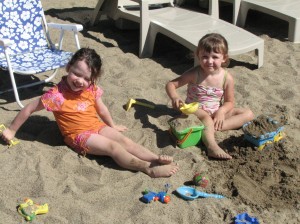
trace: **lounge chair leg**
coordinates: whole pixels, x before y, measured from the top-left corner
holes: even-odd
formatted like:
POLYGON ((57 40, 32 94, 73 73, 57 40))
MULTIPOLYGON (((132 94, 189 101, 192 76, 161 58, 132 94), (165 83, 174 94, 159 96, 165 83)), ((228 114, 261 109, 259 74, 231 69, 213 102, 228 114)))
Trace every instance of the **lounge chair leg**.
POLYGON ((237 23, 237 21, 239 13, 241 0, 234 0, 233 5, 233 18, 232 22, 235 26, 237 23))
POLYGON ((255 50, 255 54, 257 55, 258 59, 258 67, 259 69, 262 65, 263 67, 263 62, 264 50, 264 46, 262 43, 262 46, 255 50))
MULTIPOLYGON (((151 24, 147 33, 147 37, 144 40, 144 41, 140 43, 140 50, 139 57, 143 58, 148 57, 152 57, 153 53, 154 46, 157 33, 153 28, 151 24)), ((139 40, 142 41, 142 40, 143 39, 139 40)))
POLYGON ((90 24, 92 26, 94 26, 96 21, 100 21, 99 20, 101 16, 101 10, 100 10, 102 5, 104 1, 105 0, 99 0, 92 14, 90 24))
POLYGON ((292 42, 296 43, 300 43, 300 20, 297 24, 297 20, 295 19, 291 20, 293 21, 289 21, 289 28, 288 39, 292 42))
POLYGON ((209 15, 212 15, 210 16, 216 19, 219 19, 219 1, 215 1, 214 4, 212 1, 214 0, 209 0, 209 15))
POLYGON ((242 5, 247 3, 245 3, 241 2, 241 3, 238 15, 237 22, 237 26, 242 27, 244 27, 246 22, 247 15, 249 8, 245 6, 242 5))
POLYGON ((153 52, 153 48, 156 35, 157 34, 152 31, 152 25, 150 25, 149 12, 149 7, 148 2, 144 1, 141 1, 140 4, 141 9, 140 12, 140 19, 141 17, 140 26, 140 40, 139 53, 139 57, 151 57, 153 52))

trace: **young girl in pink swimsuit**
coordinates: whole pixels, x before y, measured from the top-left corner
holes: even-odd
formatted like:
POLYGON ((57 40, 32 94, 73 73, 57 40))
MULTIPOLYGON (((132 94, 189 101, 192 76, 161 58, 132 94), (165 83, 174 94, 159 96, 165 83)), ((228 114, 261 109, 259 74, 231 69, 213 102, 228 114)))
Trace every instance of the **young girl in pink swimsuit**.
POLYGON ((130 170, 141 171, 152 177, 168 177, 177 172, 178 168, 171 157, 164 155, 158 156, 142 146, 134 142, 119 132, 125 131, 127 127, 116 125, 113 121, 108 109, 104 104, 101 98, 103 91, 96 83, 101 74, 101 69, 102 63, 100 57, 94 50, 87 48, 83 48, 76 52, 66 67, 67 75, 62 78, 58 85, 52 88, 39 98, 25 106, 18 114, 11 124, 10 127, 3 131, 2 137, 7 143, 14 137, 16 132, 32 113, 44 109, 53 112, 60 130, 64 138, 65 143, 77 152, 83 154, 102 155, 112 157, 116 163, 122 167, 130 170))
POLYGON ((187 84, 187 95, 185 103, 199 102, 199 109, 194 113, 205 126, 202 140, 207 148, 208 156, 219 159, 231 159, 232 157, 219 147, 215 140, 214 135, 215 131, 221 131, 240 128, 243 124, 252 120, 254 116, 251 110, 240 108, 234 108, 234 81, 232 76, 228 71, 224 69, 228 64, 229 60, 228 55, 228 45, 226 39, 219 34, 213 33, 206 35, 200 39, 196 52, 196 55, 199 60, 199 65, 187 71, 179 77, 167 83, 166 87, 167 95, 171 98, 173 107, 179 109, 184 103, 177 93, 176 89, 181 87, 187 84))

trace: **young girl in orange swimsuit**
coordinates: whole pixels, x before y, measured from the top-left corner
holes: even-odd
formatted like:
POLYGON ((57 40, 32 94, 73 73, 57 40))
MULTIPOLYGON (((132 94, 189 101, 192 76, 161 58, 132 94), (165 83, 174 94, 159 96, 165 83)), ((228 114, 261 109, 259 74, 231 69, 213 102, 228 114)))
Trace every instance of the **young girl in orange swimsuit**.
POLYGON ((231 159, 232 157, 219 147, 215 140, 214 135, 215 131, 222 131, 240 128, 243 124, 252 120, 254 116, 251 110, 240 108, 234 108, 234 81, 232 76, 228 71, 223 68, 227 66, 229 61, 228 54, 228 45, 226 39, 219 34, 213 33, 206 35, 200 39, 196 52, 196 55, 199 60, 199 65, 187 71, 179 77, 167 83, 166 87, 167 95, 171 98, 173 107, 178 109, 182 106, 184 102, 179 96, 175 90, 187 84, 187 96, 185 101, 186 103, 199 102, 199 108, 195 114, 205 126, 202 140, 206 147, 208 152, 208 156, 219 159, 231 159))
POLYGON ((101 69, 102 63, 100 57, 94 50, 87 48, 83 48, 76 52, 66 67, 67 75, 62 78, 58 85, 52 88, 44 94, 38 99, 28 104, 21 110, 13 121, 9 128, 3 131, 2 138, 8 142, 14 137, 16 132, 32 113, 44 109, 53 112, 60 130, 64 138, 65 143, 77 152, 83 154, 102 155, 112 157, 116 163, 122 167, 130 170, 141 171, 152 177, 168 177, 177 172, 178 168, 177 164, 173 163, 172 157, 164 155, 159 156, 128 138, 121 133, 127 127, 116 125, 113 121, 108 109, 104 104, 101 98, 103 91, 96 83, 101 74, 101 69))

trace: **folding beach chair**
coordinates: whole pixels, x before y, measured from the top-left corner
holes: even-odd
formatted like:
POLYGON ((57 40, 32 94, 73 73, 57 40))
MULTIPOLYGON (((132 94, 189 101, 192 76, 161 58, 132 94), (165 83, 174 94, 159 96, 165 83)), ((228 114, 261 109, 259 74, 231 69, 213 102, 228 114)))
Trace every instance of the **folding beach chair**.
POLYGON ((78 32, 83 29, 82 25, 76 24, 63 24, 47 23, 45 17, 43 9, 40 0, 0 0, 0 68, 4 70, 8 70, 11 79, 12 89, 0 91, 0 94, 6 92, 13 90, 16 101, 21 108, 23 106, 19 98, 18 88, 24 88, 48 82, 54 78, 59 68, 65 66, 68 62, 73 53, 62 50, 64 31, 73 31, 75 42, 78 49, 80 48, 78 37, 78 32), (14 73, 24 75, 32 75, 53 70, 54 70, 52 75, 43 80, 32 82, 26 85, 16 86, 14 73), (55 28, 60 30, 59 44, 56 45, 52 43, 48 28, 55 28))

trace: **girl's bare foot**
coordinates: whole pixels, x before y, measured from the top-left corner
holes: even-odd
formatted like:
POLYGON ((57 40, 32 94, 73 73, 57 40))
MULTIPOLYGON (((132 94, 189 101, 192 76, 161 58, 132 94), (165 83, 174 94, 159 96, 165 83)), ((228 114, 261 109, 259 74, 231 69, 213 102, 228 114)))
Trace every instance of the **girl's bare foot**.
POLYGON ((211 149, 213 148, 208 149, 208 157, 211 157, 217 159, 222 159, 227 160, 232 159, 232 157, 219 147, 217 148, 211 149))
POLYGON ((159 155, 158 162, 159 164, 168 165, 166 164, 171 164, 173 162, 173 158, 171 156, 163 155, 159 155))
POLYGON ((150 177, 154 178, 163 177, 169 177, 177 172, 179 169, 178 165, 171 163, 173 164, 163 165, 156 165, 151 167, 151 165, 147 170, 146 168, 146 172, 150 177))

